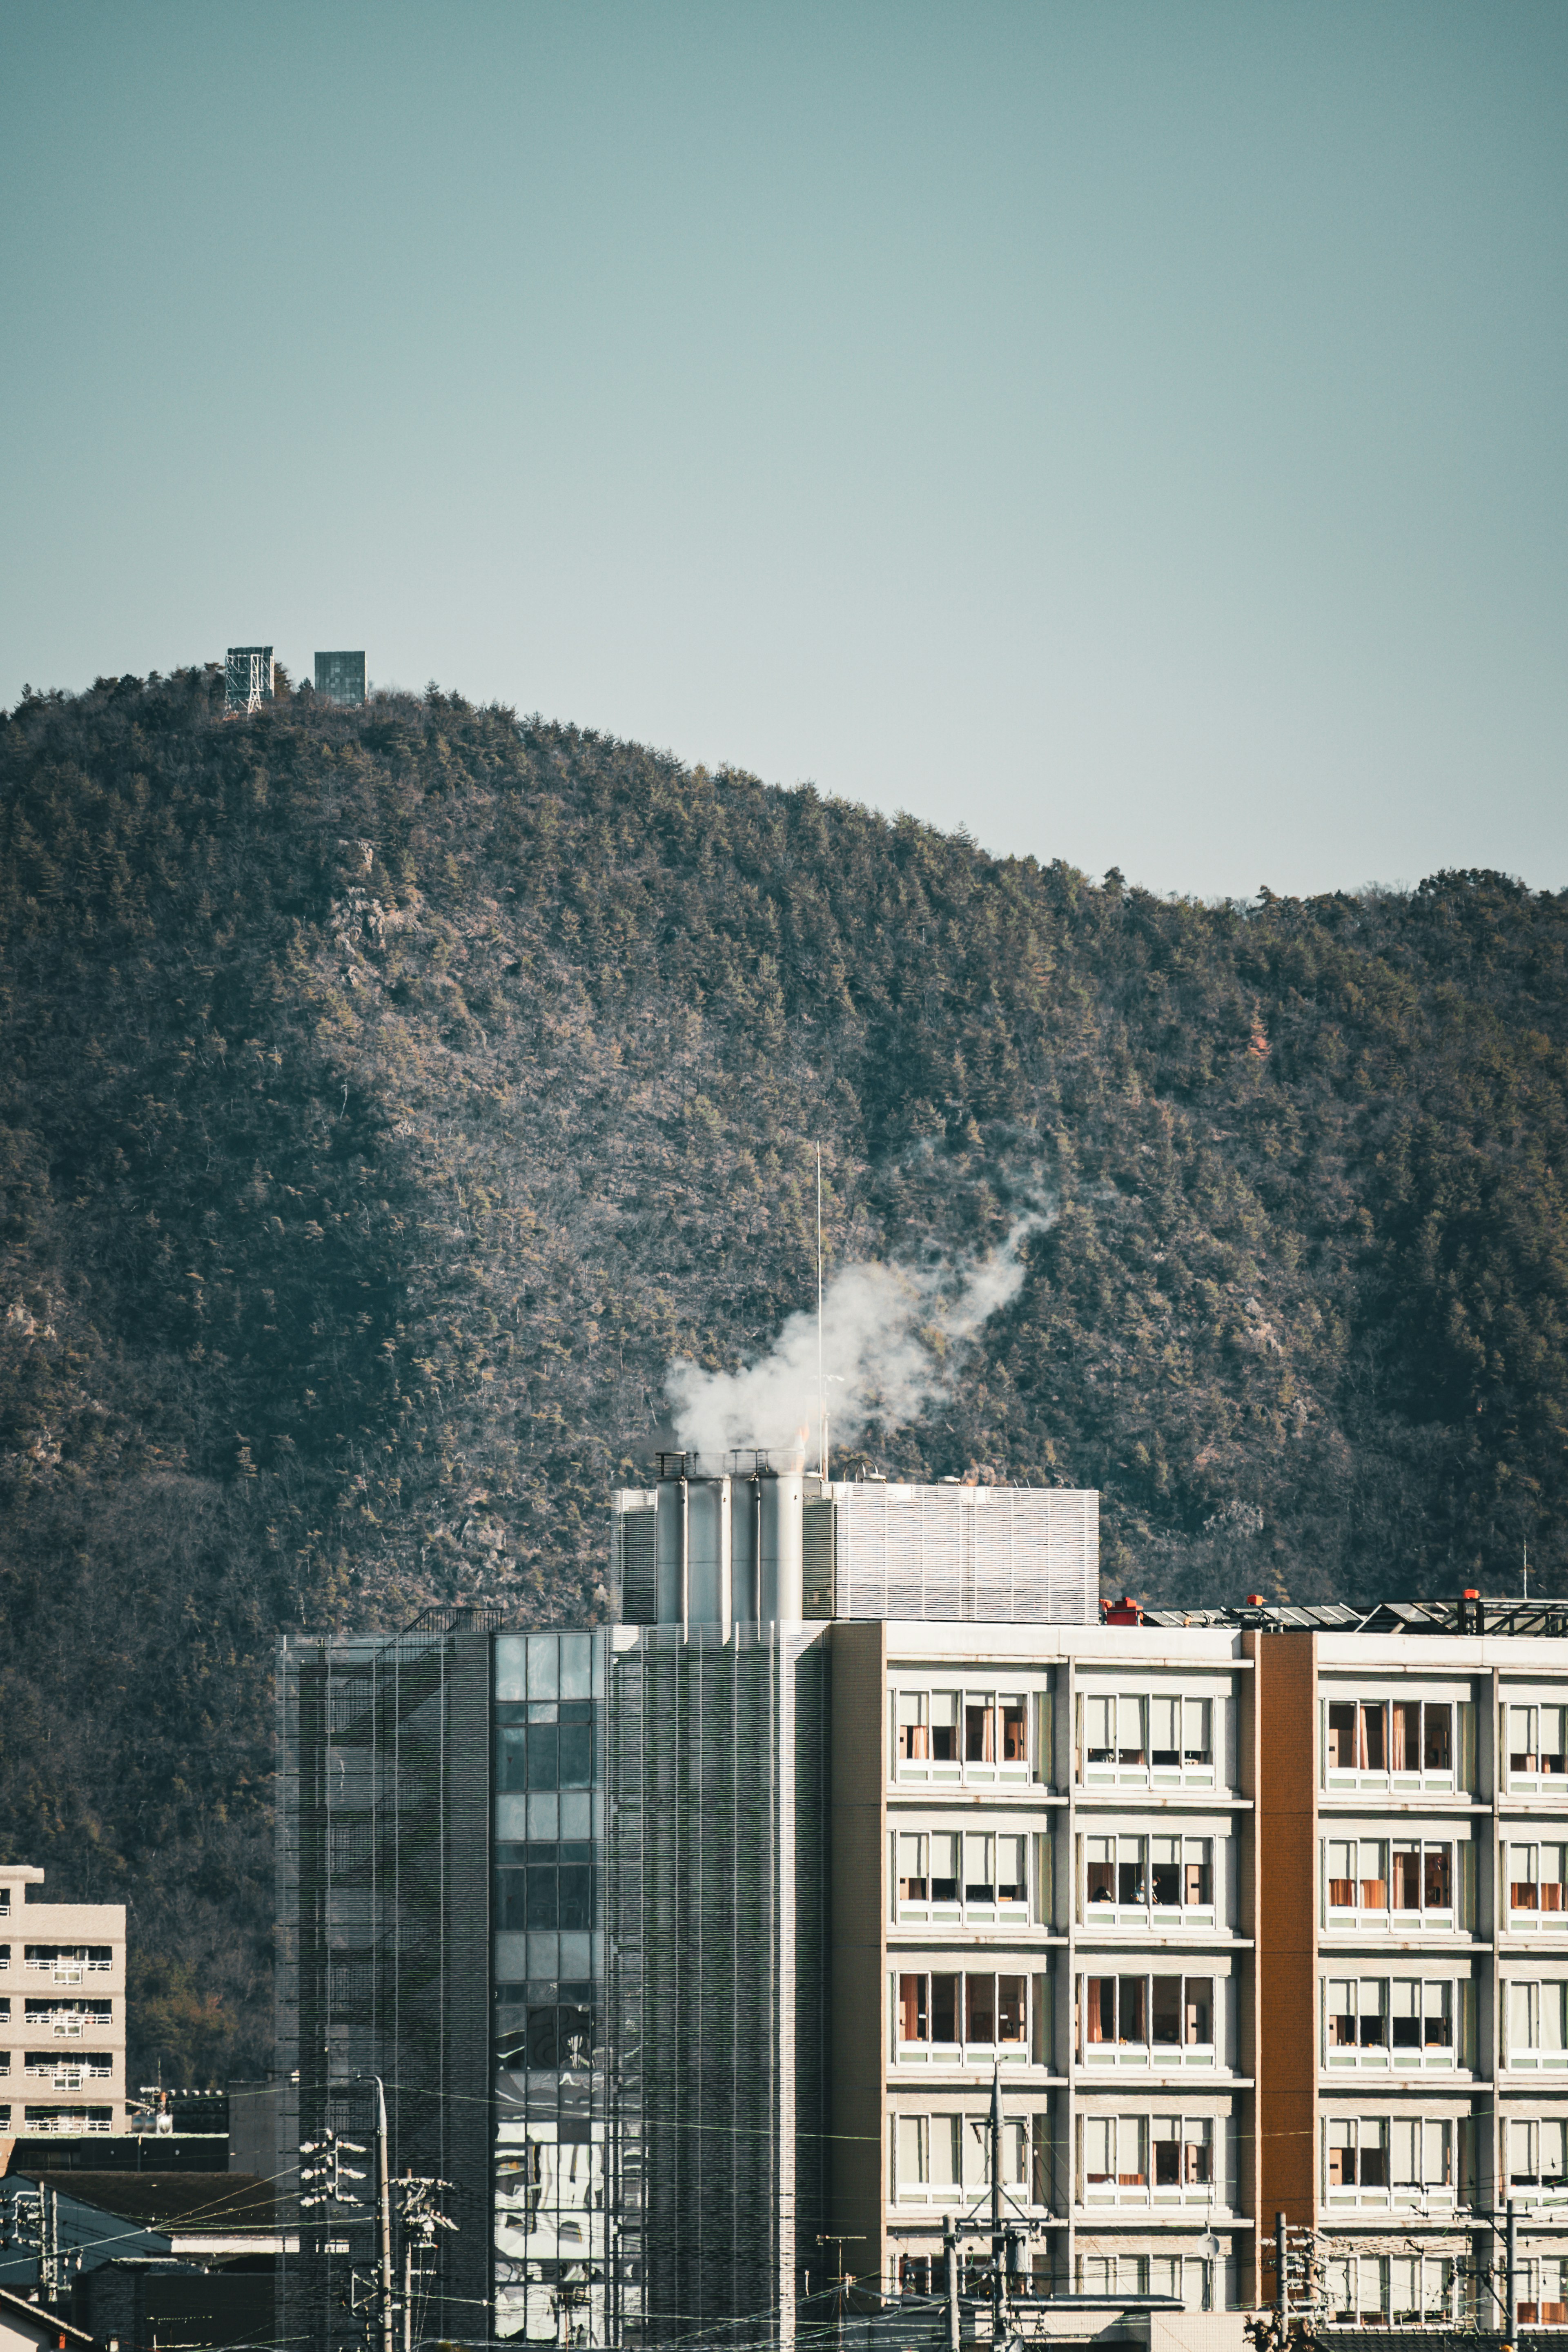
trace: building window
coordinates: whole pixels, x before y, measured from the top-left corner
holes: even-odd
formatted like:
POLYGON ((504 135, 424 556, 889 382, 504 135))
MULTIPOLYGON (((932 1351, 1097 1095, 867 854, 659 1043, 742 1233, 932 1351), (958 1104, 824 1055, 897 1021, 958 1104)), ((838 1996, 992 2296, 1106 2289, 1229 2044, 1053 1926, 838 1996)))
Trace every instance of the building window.
POLYGON ((1511 1980, 1506 1987, 1507 2064, 1519 2071, 1558 2070, 1568 2064, 1568 1986, 1560 1980, 1511 1980))
POLYGON ((499 1795, 591 1788, 594 1781, 594 1705, 589 1699, 543 1700, 498 1706, 496 1786, 499 1795))
POLYGON ((1325 2287, 1329 2319, 1337 2324, 1383 2328, 1390 2324, 1464 2323, 1467 2312, 1467 2284, 1463 2262, 1455 2256, 1426 2257, 1404 2254, 1393 2256, 1333 2256, 1325 2266, 1325 2287))
POLYGON ((584 2074, 592 2070, 595 2033, 595 2011, 585 2004, 545 2003, 527 2007, 521 2048, 514 2042, 498 2052, 503 2063, 532 2072, 563 2072, 584 2074))
POLYGON ((1082 2121, 1083 2202, 1087 2205, 1215 2204, 1217 2195, 1215 2118, 1163 2114, 1145 2116, 1089 2114, 1082 2121))
POLYGON ((1324 1715, 1324 1773, 1330 1789, 1359 1788, 1451 1790, 1455 1784, 1455 1710, 1452 1703, 1403 1700, 1326 1701, 1324 1715))
POLYGON ((896 2194, 900 2202, 931 2202, 945 2195, 951 2196, 962 2186, 961 2118, 955 2115, 917 2116, 900 2114, 897 2118, 896 2159, 896 2194))
POLYGON ((1567 2124, 1559 2117, 1509 2119, 1505 2125, 1506 2165, 1510 2194, 1530 2189, 1532 2203, 1558 2200, 1563 2197, 1568 2171, 1567 2124))
POLYGON ((1212 1926, 1215 1920, 1214 1841, 1209 1838, 1163 1836, 1107 1835, 1085 1837, 1084 1916, 1095 1925, 1146 1927, 1155 1914, 1175 1925, 1212 1926))
POLYGON ((1213 2065, 1215 2059, 1215 1980, 1211 1976, 1147 1975, 1141 1973, 1088 1976, 1081 1979, 1080 2048, 1086 2064, 1157 2066, 1191 2063, 1213 2065))
MULTIPOLYGON (((107 2000, 68 2000, 29 1997, 25 2002, 25 2021, 28 2027, 39 2031, 48 2030, 57 2039, 79 2039, 89 2030, 106 2030, 112 2022, 112 2003, 107 2000)), ((0 2002, 0 2016, 9 2018, 9 2001, 0 2002)))
POLYGON ((1437 1841, 1330 1840, 1325 1843, 1327 1903, 1330 1913, 1352 1915, 1363 1922, 1378 1925, 1453 1927, 1455 1917, 1455 1852, 1452 1843, 1437 1841))
POLYGON ((1152 2172, 1156 2199, 1163 2189, 1184 2190, 1199 2188, 1206 2192, 1214 2186, 1214 2119, 1156 2115, 1151 2120, 1152 2172))
POLYGON ((29 1944, 25 1947, 25 1964, 28 1969, 49 1972, 57 1982, 79 1982, 86 1972, 109 1972, 112 1967, 112 1950, 110 1947, 29 1944))
POLYGON ((109 2105, 58 2107, 28 2105, 24 2108, 24 2130, 27 2137, 68 2136, 79 2134, 106 2135, 112 2130, 112 2108, 109 2105))
MULTIPOLYGON (((990 2186, 990 2127, 988 2115, 912 2115, 900 2112, 894 2119, 895 2197, 901 2203, 938 2204, 958 2192, 977 2192, 990 2186)), ((1003 2185, 1040 2203, 1040 2185, 1046 2168, 1047 2116, 1006 2118, 1001 2135, 1003 2185)))
POLYGON ((1542 1790, 1561 1795, 1568 1771, 1564 1736, 1565 1710, 1562 1706, 1510 1705, 1505 1708, 1504 1743, 1510 1790, 1524 1793, 1542 1790))
POLYGON ((589 1930, 596 1925, 593 1843, 591 1842, 510 1845, 498 1848, 498 1858, 506 1864, 495 1872, 495 1927, 503 1931, 553 1929, 589 1930))
POLYGON ((973 1785, 1024 1784, 1030 1779, 1028 1706, 1025 1695, 991 1690, 900 1690, 895 1693, 894 1773, 898 1780, 973 1785))
POLYGON ((1080 2294, 1116 2296, 1154 2294, 1180 2296, 1187 2309, 1207 2311, 1215 2308, 1215 2264, 1210 2260, 1187 2255, 1079 2255, 1076 2267, 1077 2288, 1080 2294))
POLYGON ((1326 2154, 1325 2191, 1330 2206, 1377 2206, 1451 2203, 1455 2196, 1453 2124, 1447 2118, 1331 2116, 1325 2126, 1326 2154))
POLYGON ((1523 2293, 1517 2307, 1517 2318, 1521 2324, 1538 2326, 1568 2326, 1568 2260, 1556 2256, 1535 2259, 1524 2264, 1525 2279, 1520 2283, 1523 2293))
POLYGON ((934 2059, 954 2064, 965 2063, 966 2053, 988 2064, 994 2059, 1025 2061, 1028 2053, 1026 1978, 1016 1974, 904 1972, 897 1979, 897 2037, 900 2060, 934 2059))
POLYGON ((1085 1785, 1215 1785, 1213 1700, 1170 1692, 1137 1694, 1089 1692, 1080 1703, 1079 1780, 1085 1785))
POLYGON ((1028 1921, 1026 1843, 1024 1834, 981 1832, 898 1832, 894 1859, 898 1919, 902 1923, 968 1919, 977 1924, 1028 1921))
POLYGON ((28 2077, 49 2079, 57 2088, 73 2089, 80 2087, 85 2079, 108 2078, 112 2072, 112 2058, 109 2052, 65 2052, 31 2049, 25 2053, 25 2072, 28 2077))
POLYGON ((1522 1924, 1545 1930, 1568 1929, 1568 1912, 1564 1906, 1564 1882, 1568 1852, 1562 1843, 1510 1843, 1507 1872, 1510 1924, 1522 1924))
POLYGON ((1355 2067, 1369 2070, 1428 2066, 1448 2071, 1462 2061, 1456 2044, 1456 2005, 1459 2006, 1467 2030, 1463 2035, 1464 2063, 1469 2063, 1471 1987, 1447 1979, 1365 1978, 1327 1979, 1324 1988, 1324 2061, 1331 2069, 1355 2067))

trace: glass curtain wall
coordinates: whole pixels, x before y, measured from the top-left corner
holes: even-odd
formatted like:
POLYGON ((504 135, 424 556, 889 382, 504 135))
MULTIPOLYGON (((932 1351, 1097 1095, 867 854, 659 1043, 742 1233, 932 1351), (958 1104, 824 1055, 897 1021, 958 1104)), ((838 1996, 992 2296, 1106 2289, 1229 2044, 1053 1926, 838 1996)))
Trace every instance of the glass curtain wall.
POLYGON ((608 2341, 604 1879, 605 1633, 542 1632, 496 1636, 492 1648, 494 2123, 493 2163, 495 2332, 498 2338, 597 2343, 608 2341))

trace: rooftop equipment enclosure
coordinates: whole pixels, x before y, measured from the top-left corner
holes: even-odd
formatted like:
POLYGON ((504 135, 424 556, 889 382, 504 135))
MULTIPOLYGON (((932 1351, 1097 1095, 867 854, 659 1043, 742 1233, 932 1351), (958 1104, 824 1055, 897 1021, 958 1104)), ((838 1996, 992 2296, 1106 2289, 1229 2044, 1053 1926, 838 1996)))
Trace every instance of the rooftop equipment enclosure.
POLYGON ((613 1498, 612 1575, 622 1622, 643 1625, 752 1625, 839 1618, 1089 1624, 1098 1622, 1098 1494, 1060 1488, 897 1484, 879 1480, 826 1483, 797 1467, 773 1472, 762 1454, 749 1471, 720 1475, 687 1475, 688 1456, 663 1455, 656 1486, 618 1492, 613 1498))
POLYGON ((226 710, 231 714, 249 714, 274 698, 274 666, 272 646, 229 646, 226 657, 226 710))
POLYGON ((317 651, 314 656, 314 687, 318 694, 338 705, 362 705, 366 698, 366 657, 363 650, 352 651, 317 651))

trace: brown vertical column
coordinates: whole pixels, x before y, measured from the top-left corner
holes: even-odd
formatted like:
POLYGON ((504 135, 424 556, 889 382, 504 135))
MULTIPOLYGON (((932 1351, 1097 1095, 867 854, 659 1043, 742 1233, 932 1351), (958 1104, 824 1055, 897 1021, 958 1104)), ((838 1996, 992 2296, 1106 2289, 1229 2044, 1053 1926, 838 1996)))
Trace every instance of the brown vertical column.
MULTIPOLYGON (((1255 2086, 1237 2101, 1237 2210, 1251 2219, 1251 2230, 1232 2239, 1232 2252, 1237 2266, 1237 2290, 1245 2305, 1257 2306, 1262 2300, 1259 2234, 1262 2216, 1258 2126, 1258 2094, 1260 2023, 1258 1992, 1258 1825, 1259 1709, 1256 1665, 1237 1677, 1238 1703, 1237 1790, 1252 1808, 1237 1816, 1239 1856, 1239 1911, 1236 1931, 1252 1945, 1247 1957, 1237 1956, 1235 1982, 1237 2005, 1237 2071, 1255 2086)), ((1255 1662, 1258 1635, 1248 1628, 1241 1634, 1242 1656, 1255 1662)))
MULTIPOLYGON (((829 2098, 829 2210, 825 2229, 856 2240, 843 2248, 846 2273, 879 2284, 884 2270, 886 2010, 886 1628, 882 1622, 836 1622, 831 1634, 830 1916, 828 2005, 829 2098)), ((832 2253, 802 2244, 818 2279, 832 2253)))
POLYGON ((1307 1632, 1258 1632, 1247 1635, 1256 1664, 1258 1736, 1256 1838, 1256 1958, 1258 2228, 1262 2299, 1276 2293, 1271 2234, 1276 2213, 1283 2211, 1291 2226, 1308 2226, 1314 2221, 1316 2172, 1317 1858, 1316 1636, 1307 1632))

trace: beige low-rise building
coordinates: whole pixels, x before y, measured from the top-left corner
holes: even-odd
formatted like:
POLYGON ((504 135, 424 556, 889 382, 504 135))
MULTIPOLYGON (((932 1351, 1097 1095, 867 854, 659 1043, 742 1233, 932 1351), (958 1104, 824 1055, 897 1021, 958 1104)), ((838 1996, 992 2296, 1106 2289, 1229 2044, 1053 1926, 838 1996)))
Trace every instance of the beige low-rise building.
POLYGON ((37 1866, 0 1864, 0 2136, 13 2139, 117 2134, 126 2131, 126 1913, 124 1905, 50 1903, 38 1897, 47 1874, 37 1866))

